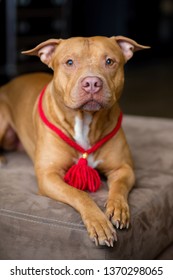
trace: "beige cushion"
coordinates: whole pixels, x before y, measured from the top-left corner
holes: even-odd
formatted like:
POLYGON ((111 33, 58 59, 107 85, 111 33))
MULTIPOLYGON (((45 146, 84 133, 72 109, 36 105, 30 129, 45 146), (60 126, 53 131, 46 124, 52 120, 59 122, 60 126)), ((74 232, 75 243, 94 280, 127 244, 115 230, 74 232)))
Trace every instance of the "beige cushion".
MULTIPOLYGON (((129 197, 131 213, 131 226, 129 230, 118 230, 118 241, 113 248, 101 246, 97 247, 91 242, 79 215, 74 209, 69 206, 38 195, 37 192, 37 184, 32 163, 25 153, 11 153, 7 154, 8 164, 0 170, 0 259, 155 259, 167 246, 173 242, 173 126, 172 120, 125 116, 123 122, 123 124, 129 144, 131 148, 135 164, 136 179, 136 184, 129 197)), ((100 190, 91 195, 102 209, 107 196, 107 187, 105 183, 100 190)))

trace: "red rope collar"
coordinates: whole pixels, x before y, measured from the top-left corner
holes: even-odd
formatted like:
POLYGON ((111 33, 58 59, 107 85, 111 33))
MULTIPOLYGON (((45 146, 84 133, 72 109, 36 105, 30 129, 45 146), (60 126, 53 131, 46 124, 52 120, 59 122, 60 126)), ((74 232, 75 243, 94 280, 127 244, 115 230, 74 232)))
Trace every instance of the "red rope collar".
POLYGON ((90 154, 94 152, 98 149, 105 143, 111 139, 119 130, 121 126, 123 115, 121 111, 117 123, 114 129, 108 134, 87 150, 86 150, 65 134, 57 127, 48 120, 43 110, 42 103, 43 98, 46 88, 46 86, 42 91, 39 98, 38 107, 39 114, 42 120, 46 125, 48 127, 52 130, 62 139, 69 145, 75 149, 79 152, 83 154, 85 153, 90 154))
POLYGON ((98 175, 94 174, 95 177, 93 177, 93 176, 92 172, 97 172, 90 167, 90 166, 86 166, 87 164, 87 156, 97 150, 113 137, 115 135, 116 135, 119 130, 121 126, 123 115, 121 111, 116 125, 114 129, 108 134, 96 143, 90 148, 86 150, 65 134, 57 127, 48 120, 44 112, 42 104, 43 97, 47 86, 45 86, 40 94, 38 104, 38 111, 41 118, 44 124, 52 130, 63 140, 70 146, 72 147, 79 152, 83 154, 82 158, 78 161, 78 164, 69 169, 65 177, 65 181, 71 185, 72 185, 77 188, 83 190, 88 189, 91 191, 96 191, 97 189, 100 185, 100 180, 98 179, 98 175), (79 176, 81 179, 81 174, 85 177, 79 181, 79 176), (76 176, 77 173, 77 177, 78 179, 76 182, 76 177, 74 179, 74 175, 76 176), (81 166, 85 169, 81 171, 81 166), (88 187, 88 181, 90 181, 90 185, 88 187), (97 178, 95 182, 93 178, 95 178, 97 178), (86 183, 84 183, 84 179, 86 179, 86 183), (86 172, 86 167, 87 167, 87 171, 86 172), (77 169, 75 168, 73 167, 77 167, 77 169), (83 186, 80 185, 83 184, 83 186))

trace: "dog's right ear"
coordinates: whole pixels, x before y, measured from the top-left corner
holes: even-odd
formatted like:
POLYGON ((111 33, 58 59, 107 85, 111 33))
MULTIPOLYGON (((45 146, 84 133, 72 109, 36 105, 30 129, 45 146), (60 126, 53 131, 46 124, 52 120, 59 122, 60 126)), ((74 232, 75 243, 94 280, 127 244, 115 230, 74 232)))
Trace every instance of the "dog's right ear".
POLYGON ((63 39, 50 39, 38 45, 34 48, 30 50, 26 51, 22 51, 22 54, 37 56, 39 56, 41 61, 46 64, 50 67, 51 67, 51 65, 52 57, 55 51, 57 46, 59 45, 62 40, 63 39))
POLYGON ((123 53, 125 59, 125 63, 126 62, 132 57, 134 52, 145 49, 149 49, 151 47, 142 45, 139 44, 135 41, 129 38, 122 36, 114 36, 110 38, 114 40, 115 40, 121 49, 123 53))

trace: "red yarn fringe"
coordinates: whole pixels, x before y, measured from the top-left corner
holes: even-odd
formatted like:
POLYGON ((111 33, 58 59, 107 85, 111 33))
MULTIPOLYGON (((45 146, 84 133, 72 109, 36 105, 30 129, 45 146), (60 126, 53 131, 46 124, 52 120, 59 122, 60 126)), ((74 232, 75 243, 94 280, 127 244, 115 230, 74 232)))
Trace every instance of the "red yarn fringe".
POLYGON ((64 178, 65 182, 74 187, 81 190, 87 190, 91 192, 96 192, 100 186, 101 184, 100 176, 96 170, 89 166, 86 158, 80 158, 77 164, 73 165, 67 172, 64 178))

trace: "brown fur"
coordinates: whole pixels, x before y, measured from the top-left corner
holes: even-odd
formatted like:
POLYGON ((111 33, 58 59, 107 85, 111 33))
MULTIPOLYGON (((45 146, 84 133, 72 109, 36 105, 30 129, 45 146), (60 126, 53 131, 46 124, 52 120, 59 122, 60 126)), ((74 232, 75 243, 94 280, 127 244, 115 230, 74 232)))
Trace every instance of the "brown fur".
POLYGON ((128 194, 134 184, 135 176, 134 176, 132 159, 122 128, 116 135, 100 149, 94 153, 94 161, 101 160, 97 168, 107 176, 109 189, 105 213, 103 213, 87 193, 76 189, 66 184, 63 179, 65 173, 79 156, 78 152, 68 146, 42 123, 37 111, 37 102, 38 96, 43 87, 48 83, 43 102, 44 111, 49 120, 57 126, 70 137, 74 137, 74 128, 76 115, 82 120, 86 111, 93 117, 88 136, 91 146, 115 127, 120 112, 118 101, 121 94, 124 82, 124 74, 123 67, 127 60, 131 58, 134 51, 147 48, 128 38, 119 36, 110 38, 105 37, 73 38, 66 40, 51 39, 24 53, 30 55, 38 55, 43 62, 53 69, 54 73, 53 77, 48 74, 40 73, 24 75, 13 80, 0 89, 0 146, 6 150, 21 149, 18 139, 34 163, 40 193, 53 199, 69 204, 79 212, 91 238, 96 244, 112 246, 116 236, 114 225, 118 228, 128 228, 130 216, 128 202, 128 194), (103 85, 97 94, 86 93, 81 85, 83 78, 95 76, 102 80, 103 85), (107 58, 111 58, 113 62, 109 66, 105 63, 107 58), (74 64, 69 66, 67 61, 73 58, 74 64), (94 98, 94 103, 89 101, 94 98))

